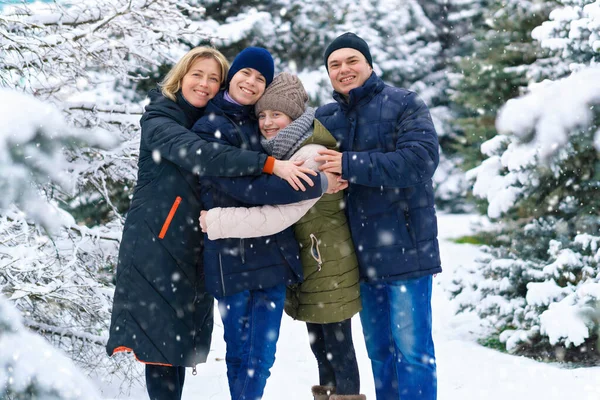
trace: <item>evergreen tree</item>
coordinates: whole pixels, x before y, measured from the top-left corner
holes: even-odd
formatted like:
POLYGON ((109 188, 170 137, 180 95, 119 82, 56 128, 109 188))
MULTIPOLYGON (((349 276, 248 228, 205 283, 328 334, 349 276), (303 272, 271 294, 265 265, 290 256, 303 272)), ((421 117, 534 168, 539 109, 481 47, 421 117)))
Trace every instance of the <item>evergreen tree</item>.
POLYGON ((548 13, 548 3, 536 1, 493 1, 489 6, 490 18, 484 20, 482 25, 475 30, 472 52, 460 58, 458 65, 461 77, 455 86, 453 100, 458 109, 459 115, 456 122, 461 133, 449 148, 450 155, 456 153, 462 158, 462 167, 466 170, 473 168, 483 160, 479 150, 482 143, 496 135, 496 130, 494 124, 498 110, 508 100, 522 94, 528 83, 527 66, 541 56, 541 49, 538 43, 532 42, 531 30, 545 20, 548 13))
POLYGON ((139 120, 143 107, 135 101, 130 89, 119 83, 140 80, 140 70, 144 73, 157 66, 179 59, 188 49, 179 40, 198 42, 208 37, 198 22, 190 21, 189 16, 203 13, 183 0, 86 0, 85 1, 18 4, 0 9, 0 84, 5 105, 0 118, 0 186, 5 194, 0 203, 0 292, 9 299, 24 316, 23 322, 30 329, 38 332, 83 368, 94 373, 101 379, 108 379, 116 371, 140 374, 135 362, 117 362, 107 359, 104 346, 110 318, 114 272, 123 219, 135 178, 139 143, 139 120), (110 142, 115 142, 109 150, 91 146, 110 142))
POLYGON ((595 349, 598 323, 596 308, 600 299, 600 138, 600 69, 597 65, 599 46, 595 47, 594 26, 600 26, 599 0, 558 5, 549 15, 550 19, 532 31, 541 46, 552 50, 547 57, 540 57, 528 67, 526 78, 560 76, 571 68, 574 72, 561 80, 529 83, 529 93, 506 103, 498 115, 496 126, 500 134, 483 143, 482 152, 488 157, 470 173, 475 179, 474 193, 488 201, 487 214, 501 225, 497 246, 487 249, 489 257, 467 275, 457 277, 456 297, 465 309, 474 309, 492 327, 507 350, 552 360, 570 360, 596 363, 600 355, 595 349))

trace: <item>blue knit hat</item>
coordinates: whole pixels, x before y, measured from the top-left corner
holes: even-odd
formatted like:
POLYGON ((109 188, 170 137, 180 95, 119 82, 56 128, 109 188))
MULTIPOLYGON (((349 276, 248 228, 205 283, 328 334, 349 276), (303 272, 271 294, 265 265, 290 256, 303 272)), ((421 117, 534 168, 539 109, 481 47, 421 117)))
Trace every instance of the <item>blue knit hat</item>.
POLYGON ((361 38, 355 34, 350 32, 348 32, 339 36, 330 43, 326 49, 324 55, 325 66, 328 72, 328 64, 327 62, 330 55, 335 51, 344 48, 351 48, 356 50, 363 54, 371 68, 373 67, 372 57, 369 48, 368 44, 361 38))
POLYGON ((266 49, 259 47, 247 47, 236 56, 229 70, 227 77, 227 86, 235 74, 242 69, 247 68, 252 68, 260 72, 265 77, 267 86, 272 82, 274 75, 274 62, 272 56, 266 49))

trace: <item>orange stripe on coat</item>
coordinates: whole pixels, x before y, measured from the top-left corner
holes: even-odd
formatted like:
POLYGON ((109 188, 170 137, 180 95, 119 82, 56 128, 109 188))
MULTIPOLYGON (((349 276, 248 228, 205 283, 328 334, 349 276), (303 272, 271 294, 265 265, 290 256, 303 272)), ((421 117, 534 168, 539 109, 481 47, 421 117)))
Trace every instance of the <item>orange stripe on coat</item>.
POLYGON ((136 360, 144 364, 154 365, 171 367, 173 365, 169 364, 151 362, 147 362, 139 359, 135 353, 132 349, 124 346, 120 346, 116 348, 115 348, 112 354, 113 355, 120 352, 131 352, 134 356, 136 360))
POLYGON ((165 221, 159 234, 159 239, 163 239, 165 236, 170 224, 179 205, 182 199, 180 196, 177 196, 165 221))

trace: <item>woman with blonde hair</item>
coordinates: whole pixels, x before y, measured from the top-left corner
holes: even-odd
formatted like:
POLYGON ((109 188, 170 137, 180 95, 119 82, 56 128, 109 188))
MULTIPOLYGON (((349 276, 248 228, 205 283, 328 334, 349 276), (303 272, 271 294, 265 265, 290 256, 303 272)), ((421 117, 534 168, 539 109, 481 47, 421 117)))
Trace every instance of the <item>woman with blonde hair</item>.
POLYGON ((203 115, 207 102, 218 93, 229 71, 229 63, 219 51, 208 47, 197 47, 185 54, 166 76, 159 90, 149 92, 151 101, 141 119, 141 135, 138 165, 138 177, 130 207, 126 217, 116 272, 116 284, 107 352, 110 356, 118 352, 130 352, 140 361, 146 364, 146 386, 151 400, 180 399, 183 388, 185 369, 206 361, 210 345, 213 321, 213 297, 205 292, 202 258, 202 235, 197 225, 200 208, 198 176, 227 176, 234 177, 275 173, 297 187, 302 179, 312 182, 305 173, 313 172, 292 163, 281 163, 261 153, 224 145, 217 146, 204 140, 188 129, 203 115))

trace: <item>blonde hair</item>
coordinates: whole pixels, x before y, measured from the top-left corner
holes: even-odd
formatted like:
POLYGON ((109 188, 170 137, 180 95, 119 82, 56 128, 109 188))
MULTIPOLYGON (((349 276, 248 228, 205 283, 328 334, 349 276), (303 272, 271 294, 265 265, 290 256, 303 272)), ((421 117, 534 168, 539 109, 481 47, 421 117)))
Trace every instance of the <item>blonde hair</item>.
POLYGON ((171 69, 160 84, 162 94, 166 97, 174 101, 177 99, 175 95, 181 88, 181 84, 184 77, 188 72, 193 64, 196 60, 205 58, 208 59, 212 58, 218 63, 221 69, 221 74, 220 83, 222 87, 229 71, 229 63, 223 54, 219 51, 213 48, 204 46, 200 46, 192 49, 181 58, 171 69))

